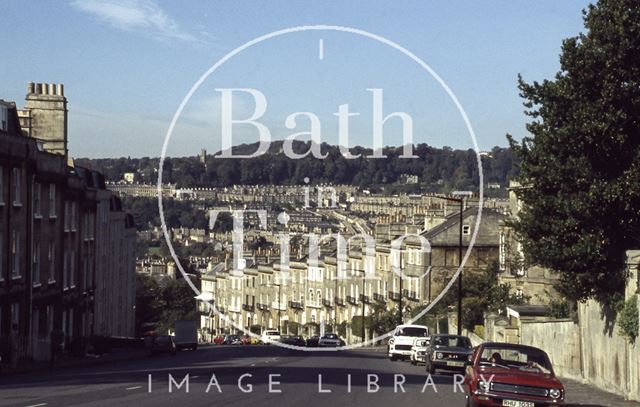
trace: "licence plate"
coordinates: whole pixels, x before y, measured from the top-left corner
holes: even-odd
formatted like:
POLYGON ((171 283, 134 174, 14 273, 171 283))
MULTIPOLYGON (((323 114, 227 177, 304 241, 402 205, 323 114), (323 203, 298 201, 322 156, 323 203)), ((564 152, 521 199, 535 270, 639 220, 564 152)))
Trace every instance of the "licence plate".
POLYGON ((534 403, 532 402, 521 401, 511 400, 503 400, 502 404, 503 406, 516 407, 535 407, 534 403))
POLYGON ((453 361, 449 361, 445 364, 448 366, 450 366, 459 367, 464 366, 464 362, 453 361))

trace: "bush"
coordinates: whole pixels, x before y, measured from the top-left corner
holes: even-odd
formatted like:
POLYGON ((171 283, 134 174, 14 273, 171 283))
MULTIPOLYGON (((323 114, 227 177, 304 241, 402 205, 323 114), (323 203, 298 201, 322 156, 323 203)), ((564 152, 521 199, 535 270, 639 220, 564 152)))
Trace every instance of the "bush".
POLYGON ((618 313, 617 323, 619 328, 620 334, 626 338, 632 343, 634 343, 638 335, 639 327, 639 315, 637 295, 634 295, 625 302, 619 314, 618 313))

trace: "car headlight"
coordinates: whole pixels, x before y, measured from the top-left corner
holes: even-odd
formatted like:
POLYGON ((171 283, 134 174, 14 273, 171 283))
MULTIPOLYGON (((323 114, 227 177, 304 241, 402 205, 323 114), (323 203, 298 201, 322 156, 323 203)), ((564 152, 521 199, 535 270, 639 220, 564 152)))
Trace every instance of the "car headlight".
POLYGON ((441 359, 443 358, 443 354, 440 352, 439 351, 436 355, 437 359, 441 359))
POLYGON ((549 396, 554 399, 559 399, 562 395, 562 391, 559 389, 550 389, 549 392, 549 396))
POLYGON ((478 388, 481 390, 486 392, 490 390, 490 382, 483 381, 479 381, 478 384, 478 388))

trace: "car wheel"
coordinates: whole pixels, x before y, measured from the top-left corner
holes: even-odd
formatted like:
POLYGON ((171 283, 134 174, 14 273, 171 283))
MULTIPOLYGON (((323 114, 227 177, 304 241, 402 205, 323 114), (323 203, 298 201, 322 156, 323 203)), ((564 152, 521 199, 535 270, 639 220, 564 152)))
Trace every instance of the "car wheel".
POLYGON ((416 360, 412 358, 411 361, 411 363, 414 367, 417 363, 416 360))
POLYGON ((392 355, 389 356, 389 360, 391 361, 395 361, 397 360, 397 356, 392 354, 392 355))

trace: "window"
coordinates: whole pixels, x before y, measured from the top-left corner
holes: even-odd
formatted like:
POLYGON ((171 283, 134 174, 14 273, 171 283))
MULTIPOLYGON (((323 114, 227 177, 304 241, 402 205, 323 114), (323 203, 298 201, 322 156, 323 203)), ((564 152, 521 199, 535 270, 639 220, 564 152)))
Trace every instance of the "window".
POLYGON ((62 285, 65 289, 69 288, 69 266, 70 260, 69 251, 65 249, 64 256, 64 265, 62 269, 62 285))
POLYGON ((5 273, 4 266, 4 241, 3 243, 4 234, 0 232, 0 281, 4 281, 4 271, 5 273))
POLYGON ((463 235, 470 235, 471 229, 470 225, 463 225, 462 230, 463 235))
POLYGON ((40 281, 40 243, 35 241, 33 248, 33 254, 32 277, 32 282, 33 286, 38 286, 41 284, 40 281))
POLYGON ((49 217, 51 218, 55 218, 56 216, 56 185, 54 184, 50 184, 49 187, 49 217))
POLYGON ((12 236, 12 262, 13 266, 12 271, 12 278, 18 278, 21 276, 20 269, 20 232, 14 229, 12 236))
POLYGON ((55 282, 55 247, 54 242, 50 242, 49 244, 48 251, 48 282, 51 283, 55 282))
POLYGON ((71 231, 76 231, 76 202, 72 202, 71 205, 71 217, 70 221, 71 231))
POLYGON ((36 182, 35 181, 33 188, 33 213, 35 218, 40 218, 41 216, 41 184, 36 182))
POLYGON ((3 171, 3 167, 0 167, 0 205, 1 207, 4 203, 4 186, 3 171))
POLYGON ((19 168, 14 168, 13 171, 13 205, 16 206, 21 206, 21 169, 19 168))

